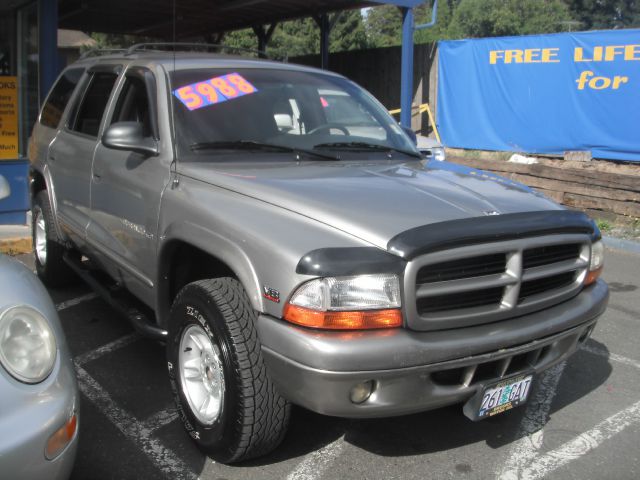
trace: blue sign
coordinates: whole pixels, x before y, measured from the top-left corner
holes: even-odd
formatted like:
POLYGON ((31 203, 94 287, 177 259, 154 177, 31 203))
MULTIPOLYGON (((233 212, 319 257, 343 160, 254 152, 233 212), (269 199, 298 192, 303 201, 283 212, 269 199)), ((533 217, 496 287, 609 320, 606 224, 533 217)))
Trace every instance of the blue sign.
POLYGON ((438 126, 445 146, 460 148, 558 154, 570 150, 591 151, 594 158, 640 162, 640 29, 629 30, 601 31, 439 42, 438 93, 437 112, 438 126))

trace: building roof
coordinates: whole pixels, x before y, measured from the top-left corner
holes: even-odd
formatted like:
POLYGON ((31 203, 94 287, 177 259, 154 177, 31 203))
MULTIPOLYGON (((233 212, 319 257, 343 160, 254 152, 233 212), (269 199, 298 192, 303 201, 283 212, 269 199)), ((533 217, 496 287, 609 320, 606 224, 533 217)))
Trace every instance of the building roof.
POLYGON ((406 6, 415 6, 425 0, 220 0, 163 0, 59 0, 59 24, 62 28, 109 33, 134 34, 168 39, 173 37, 174 19, 177 39, 191 38, 196 36, 221 32, 335 11, 367 7, 383 3, 390 3, 406 6))
POLYGON ((79 48, 84 46, 89 47, 94 47, 98 44, 95 40, 83 32, 75 30, 58 29, 57 34, 57 46, 60 48, 79 48))

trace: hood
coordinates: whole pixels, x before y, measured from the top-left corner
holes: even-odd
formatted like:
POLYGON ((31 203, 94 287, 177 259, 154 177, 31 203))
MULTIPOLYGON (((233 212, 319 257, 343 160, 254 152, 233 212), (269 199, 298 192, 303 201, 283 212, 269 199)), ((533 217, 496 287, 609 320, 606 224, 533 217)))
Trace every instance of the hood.
POLYGON ((295 212, 346 232, 385 250, 389 240, 399 233, 415 227, 451 220, 489 215, 556 209, 562 209, 559 205, 521 184, 493 174, 447 162, 425 161, 398 162, 390 161, 357 162, 339 161, 289 163, 234 163, 183 162, 178 164, 179 173, 295 212))

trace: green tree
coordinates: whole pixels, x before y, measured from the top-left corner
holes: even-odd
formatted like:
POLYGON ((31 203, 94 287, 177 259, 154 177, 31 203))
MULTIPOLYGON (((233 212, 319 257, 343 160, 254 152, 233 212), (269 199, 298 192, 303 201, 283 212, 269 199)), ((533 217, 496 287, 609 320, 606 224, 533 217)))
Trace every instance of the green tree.
POLYGON ((454 13, 448 29, 448 37, 453 38, 471 38, 558 32, 566 29, 566 23, 572 19, 566 4, 560 0, 531 0, 527 1, 515 0, 461 0, 454 13))
POLYGON ((564 0, 567 5, 574 19, 581 23, 573 30, 607 29, 614 28, 619 28, 640 27, 640 0, 564 0))

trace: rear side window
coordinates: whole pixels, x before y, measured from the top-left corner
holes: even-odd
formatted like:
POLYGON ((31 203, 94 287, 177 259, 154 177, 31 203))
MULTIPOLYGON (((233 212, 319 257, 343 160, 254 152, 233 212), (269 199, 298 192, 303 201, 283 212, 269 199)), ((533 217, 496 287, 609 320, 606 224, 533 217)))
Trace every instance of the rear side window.
POLYGON ((98 133, 100 124, 110 96, 117 78, 117 74, 113 73, 95 73, 91 79, 90 84, 83 98, 74 122, 70 125, 70 129, 77 132, 96 137, 98 133))
POLYGON ((54 86, 42 110, 40 121, 42 125, 53 128, 57 128, 61 119, 62 115, 71 96, 83 74, 84 70, 76 68, 68 70, 60 77, 54 86))

